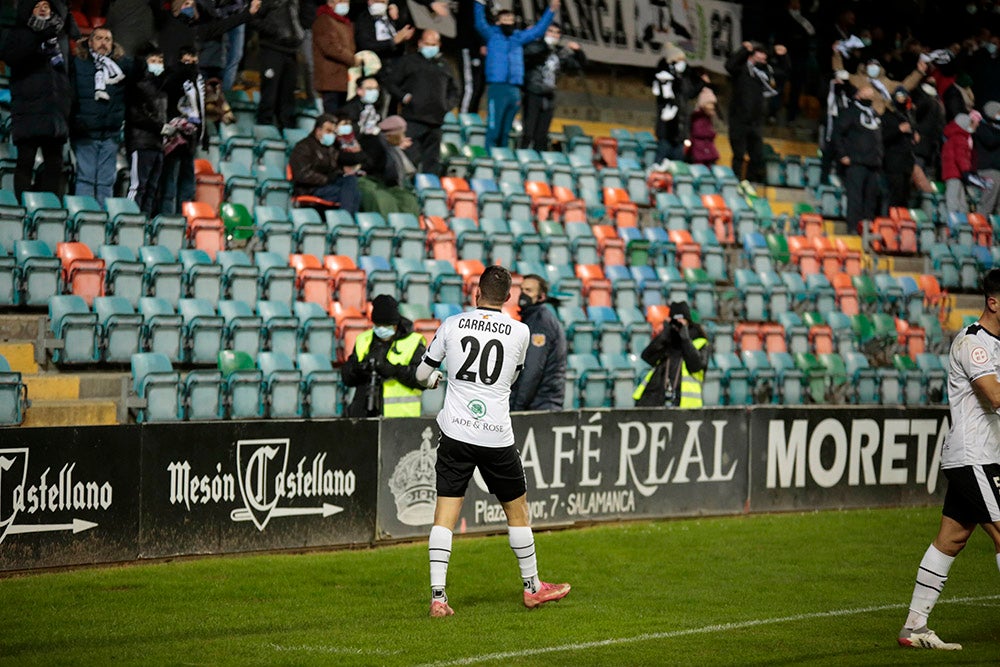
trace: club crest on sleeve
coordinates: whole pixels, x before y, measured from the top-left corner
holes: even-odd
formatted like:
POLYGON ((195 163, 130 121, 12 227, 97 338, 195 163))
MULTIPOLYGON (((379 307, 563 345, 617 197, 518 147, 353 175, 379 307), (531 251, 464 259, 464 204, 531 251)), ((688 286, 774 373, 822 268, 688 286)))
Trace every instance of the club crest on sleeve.
POLYGON ((977 347, 972 350, 971 355, 971 359, 975 364, 980 365, 984 365, 989 361, 989 356, 987 350, 983 347, 977 347))
POLYGON ((531 336, 531 345, 538 347, 543 347, 546 342, 546 338, 545 334, 538 333, 531 336))

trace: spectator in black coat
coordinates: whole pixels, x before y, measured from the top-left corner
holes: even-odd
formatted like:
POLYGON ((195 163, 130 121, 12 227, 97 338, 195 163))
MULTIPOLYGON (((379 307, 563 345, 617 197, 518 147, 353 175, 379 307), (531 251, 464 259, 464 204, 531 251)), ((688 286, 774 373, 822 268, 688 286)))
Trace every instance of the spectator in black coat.
POLYGON ((368 0, 366 11, 359 13, 354 22, 356 47, 358 51, 372 51, 379 57, 384 68, 391 67, 394 61, 404 55, 406 42, 415 34, 415 29, 409 23, 409 13, 401 3, 387 3, 383 0, 368 0))
POLYGON ((893 105, 887 108, 882 117, 882 130, 884 151, 883 168, 888 188, 888 206, 909 208, 911 188, 915 163, 914 148, 917 139, 914 128, 915 122, 911 108, 910 94, 901 86, 893 92, 893 105))
POLYGON ((198 54, 194 47, 181 48, 179 61, 168 72, 166 84, 168 126, 165 130, 167 138, 164 147, 164 163, 160 186, 161 202, 158 208, 160 213, 175 215, 181 213, 182 202, 194 200, 195 187, 194 161, 198 148, 207 149, 208 145, 205 87, 205 83, 198 66, 198 54))
POLYGON ((531 336, 523 371, 511 389, 510 410, 561 410, 564 406, 565 376, 567 360, 567 347, 565 334, 548 300, 548 285, 546 279, 534 274, 530 274, 523 277, 519 302, 521 319, 529 328, 531 336))
POLYGON ((732 167, 738 178, 744 174, 744 155, 750 159, 746 169, 746 179, 756 182, 763 182, 765 169, 762 132, 766 111, 767 100, 777 94, 773 73, 767 63, 767 53, 763 45, 756 43, 744 42, 741 48, 735 51, 727 61, 726 68, 730 75, 732 87, 729 114, 729 134, 733 155, 732 167))
POLYGON ((290 128, 295 126, 295 93, 298 68, 296 57, 304 36, 299 17, 298 0, 268 0, 254 19, 253 24, 259 36, 259 64, 261 75, 260 101, 258 106, 256 122, 262 125, 276 125, 280 128, 290 128))
POLYGON ((14 179, 15 194, 20 198, 22 192, 32 190, 50 191, 62 197, 65 187, 63 176, 63 149, 69 134, 69 119, 72 99, 68 68, 69 56, 67 30, 78 36, 78 32, 64 5, 58 0, 19 0, 15 26, 3 34, 0 57, 11 69, 10 85, 11 101, 12 140, 18 150, 14 179), (38 150, 42 151, 43 164, 37 180, 33 182, 35 159, 38 150))
POLYGON ((373 76, 365 76, 358 81, 355 96, 350 99, 339 109, 338 113, 342 113, 352 120, 361 136, 377 135, 379 131, 379 124, 383 119, 378 107, 381 97, 381 88, 378 80, 373 76))
POLYGON ((360 154, 339 151, 336 145, 338 119, 332 115, 324 114, 317 117, 313 132, 297 143, 290 154, 289 162, 295 195, 312 195, 328 201, 339 203, 341 208, 353 214, 359 210, 360 198, 356 170, 361 158, 360 154))
POLYGON ((407 123, 400 115, 386 117, 379 125, 379 135, 363 135, 358 138, 364 154, 364 168, 366 175, 359 179, 362 201, 362 210, 379 212, 385 218, 394 211, 421 215, 419 202, 413 190, 413 178, 417 170, 407 154, 411 141, 407 135, 407 123))
POLYGON ((580 71, 586 66, 586 57, 577 41, 570 41, 560 44, 562 34, 560 26, 554 23, 549 25, 543 38, 524 46, 525 77, 522 114, 523 129, 520 144, 521 148, 533 148, 539 151, 547 151, 549 147, 548 135, 555 108, 556 82, 562 71, 580 71))
POLYGON ((861 234, 863 221, 872 221, 879 211, 880 176, 884 157, 881 120, 871 104, 876 94, 872 86, 862 86, 856 93, 854 103, 840 114, 834 136, 834 149, 845 169, 845 186, 847 197, 847 221, 849 229, 861 234))
POLYGON ((153 44, 145 44, 136 52, 136 63, 126 91, 125 146, 130 165, 130 180, 128 197, 136 202, 141 210, 149 216, 155 215, 158 189, 164 161, 163 148, 163 136, 167 121, 167 99, 162 51, 153 44))
POLYGON ((193 47, 198 55, 202 40, 220 37, 234 27, 244 24, 260 10, 262 0, 251 0, 246 10, 221 19, 199 11, 195 0, 172 0, 170 11, 164 11, 158 0, 151 0, 151 5, 154 11, 154 24, 157 34, 157 43, 163 49, 165 63, 176 63, 180 58, 182 48, 193 47))
POLYGON ((126 79, 132 67, 131 59, 124 58, 124 51, 114 42, 112 32, 104 28, 95 28, 87 39, 78 41, 76 55, 71 62, 71 69, 74 98, 71 116, 71 141, 77 164, 75 194, 79 196, 92 196, 103 206, 105 200, 113 195, 116 174, 120 135, 125 115, 126 79))
POLYGON ((701 86, 696 84, 687 68, 686 56, 683 51, 672 45, 667 45, 665 56, 659 60, 653 79, 652 92, 656 99, 657 115, 655 134, 658 143, 654 161, 658 163, 665 159, 676 161, 684 161, 686 144, 689 140, 693 100, 700 91, 701 86))
POLYGON ((917 142, 914 148, 916 163, 922 170, 929 181, 937 180, 942 143, 943 131, 945 124, 945 113, 943 105, 938 95, 936 87, 932 81, 926 81, 915 90, 913 95, 916 137, 917 142))
POLYGON ((407 153, 419 172, 438 174, 440 170, 440 149, 443 123, 446 114, 458 104, 458 87, 449 64, 440 57, 440 34, 433 30, 425 30, 419 39, 417 52, 408 54, 395 63, 384 77, 385 88, 393 98, 400 101, 401 115, 407 122, 407 135, 413 142, 407 153))
POLYGON ((787 71, 787 80, 789 84, 788 97, 786 108, 786 122, 791 123, 796 120, 799 109, 799 99, 806 81, 810 52, 817 42, 817 32, 812 22, 802 13, 800 0, 786 0, 786 10, 780 13, 775 31, 775 40, 787 49, 789 67, 787 71))
POLYGON ((984 191, 978 205, 977 212, 987 215, 1000 214, 1000 101, 989 101, 983 107, 982 120, 973 136, 976 158, 976 164, 980 175, 985 180, 992 182, 992 186, 984 191))

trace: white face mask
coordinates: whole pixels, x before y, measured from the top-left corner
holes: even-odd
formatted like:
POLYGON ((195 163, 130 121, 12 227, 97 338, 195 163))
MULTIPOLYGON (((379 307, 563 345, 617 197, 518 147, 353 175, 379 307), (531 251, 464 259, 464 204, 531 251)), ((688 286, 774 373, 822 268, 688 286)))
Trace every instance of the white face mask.
POLYGON ((921 89, 925 94, 931 97, 935 97, 938 93, 934 85, 928 84, 922 84, 921 89))
POLYGON ((388 6, 386 3, 379 2, 377 3, 373 3, 369 5, 369 13, 373 16, 381 16, 386 14, 388 6))
POLYGON ((350 4, 347 2, 339 2, 334 5, 333 9, 334 13, 340 16, 345 16, 349 13, 350 4))
POLYGON ((675 71, 679 74, 683 73, 686 69, 687 64, 685 60, 681 60, 674 63, 674 67, 675 71))
POLYGON ((872 64, 866 67, 866 74, 871 78, 876 78, 880 75, 881 70, 880 66, 872 64))
POLYGON ((550 47, 554 47, 559 42, 559 38, 554 37, 544 36, 544 42, 550 47))

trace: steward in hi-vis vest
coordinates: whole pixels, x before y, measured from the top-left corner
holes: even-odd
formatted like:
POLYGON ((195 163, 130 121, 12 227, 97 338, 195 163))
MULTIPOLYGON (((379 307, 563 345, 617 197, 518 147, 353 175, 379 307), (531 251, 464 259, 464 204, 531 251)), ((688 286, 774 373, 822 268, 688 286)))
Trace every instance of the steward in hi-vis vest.
POLYGON ((355 387, 355 393, 347 412, 348 417, 416 417, 421 415, 421 392, 423 388, 415 379, 415 371, 427 346, 422 335, 413 331, 412 321, 399 316, 397 300, 387 295, 380 295, 372 301, 372 314, 373 328, 360 334, 357 338, 352 353, 341 369, 342 377, 346 385, 355 387))
POLYGON ((641 353, 642 359, 653 366, 633 394, 637 407, 674 406, 684 408, 697 408, 703 406, 702 387, 705 370, 711 357, 712 347, 701 327, 690 321, 690 310, 686 302, 675 302, 670 305, 670 318, 659 333, 641 353))

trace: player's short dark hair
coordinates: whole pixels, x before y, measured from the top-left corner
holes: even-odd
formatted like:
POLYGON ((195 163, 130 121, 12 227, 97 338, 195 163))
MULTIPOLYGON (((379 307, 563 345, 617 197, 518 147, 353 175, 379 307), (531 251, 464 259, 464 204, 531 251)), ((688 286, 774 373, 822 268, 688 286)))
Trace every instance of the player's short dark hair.
POLYGON ((506 301, 509 295, 512 281, 511 275, 508 269, 498 265, 491 265, 486 268, 480 277, 479 283, 479 287, 482 299, 491 303, 500 304, 506 301))
POLYGON ((992 269, 984 275, 982 285, 983 294, 985 299, 992 297, 1000 298, 1000 269, 992 269))
POLYGON ((536 274, 528 274, 523 276, 522 281, 530 279, 534 280, 538 282, 540 291, 543 296, 547 296, 549 291, 549 285, 546 279, 536 274))

